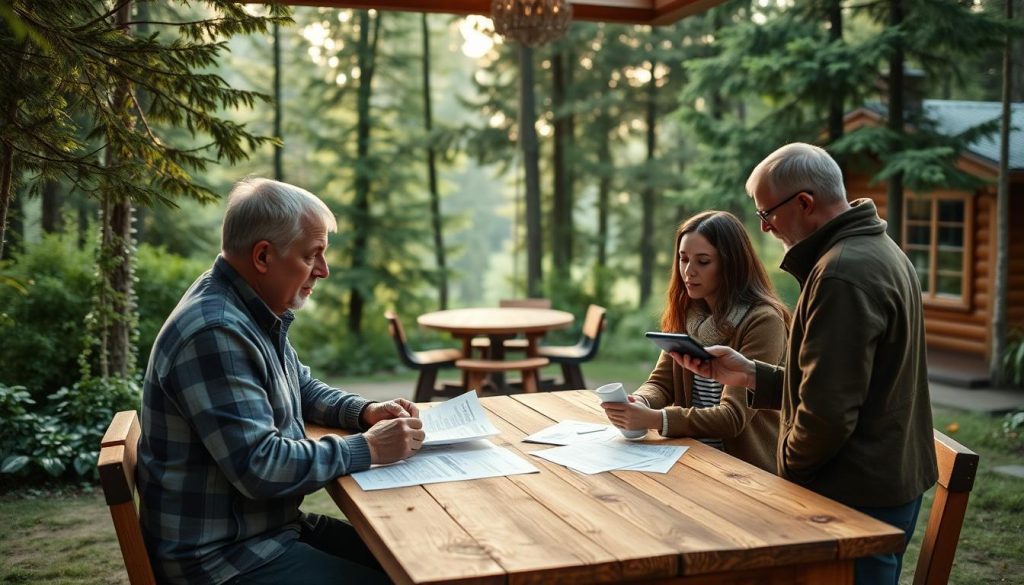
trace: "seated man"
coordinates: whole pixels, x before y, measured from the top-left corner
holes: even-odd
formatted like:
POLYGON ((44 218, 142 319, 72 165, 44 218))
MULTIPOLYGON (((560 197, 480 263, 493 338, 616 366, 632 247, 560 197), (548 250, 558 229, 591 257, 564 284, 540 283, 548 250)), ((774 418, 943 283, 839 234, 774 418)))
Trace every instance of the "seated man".
POLYGON ((164 325, 155 342, 145 376, 137 473, 141 524, 157 578, 162 582, 198 584, 243 583, 369 583, 388 582, 371 554, 346 522, 299 511, 303 496, 320 489, 339 476, 408 457, 420 448, 424 436, 416 407, 403 398, 379 404, 329 386, 311 376, 288 341, 287 333, 294 314, 312 293, 317 280, 329 276, 324 254, 330 232, 338 228, 327 205, 307 191, 265 178, 240 181, 230 194, 222 229, 222 251, 212 267, 190 287, 164 325), (365 432, 344 437, 306 438, 305 422, 365 432))

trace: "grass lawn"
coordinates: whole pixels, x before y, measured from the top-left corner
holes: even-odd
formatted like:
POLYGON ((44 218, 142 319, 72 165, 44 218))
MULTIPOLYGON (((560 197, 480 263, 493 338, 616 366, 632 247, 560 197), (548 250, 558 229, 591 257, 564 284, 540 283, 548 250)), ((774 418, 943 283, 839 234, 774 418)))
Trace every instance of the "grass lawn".
MULTIPOLYGON (((0 496, 0 584, 126 584, 127 580, 110 518, 99 489, 53 489, 49 490, 22 490, 0 496)), ((1001 435, 1001 420, 954 410, 936 409, 935 426, 981 454, 980 470, 971 499, 950 582, 960 585, 1002 583, 1024 583, 1024 480, 994 474, 992 466, 1024 462, 1021 442, 1012 445, 1001 435), (953 422, 959 427, 955 433, 947 429, 953 422)), ((931 491, 926 496, 919 525, 905 559, 903 583, 910 583, 931 502, 931 491)), ((311 512, 339 514, 325 492, 321 491, 307 498, 304 508, 311 512)))

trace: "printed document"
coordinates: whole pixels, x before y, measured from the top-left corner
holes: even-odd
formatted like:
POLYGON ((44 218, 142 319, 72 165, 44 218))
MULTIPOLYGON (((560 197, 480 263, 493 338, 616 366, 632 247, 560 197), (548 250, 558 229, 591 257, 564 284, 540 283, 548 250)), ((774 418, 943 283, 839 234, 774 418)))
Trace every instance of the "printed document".
POLYGON ((352 476, 362 489, 367 491, 425 484, 476 479, 539 472, 537 468, 505 448, 499 447, 487 440, 478 440, 458 444, 423 448, 411 458, 388 465, 374 467, 369 470, 353 473, 352 476))
POLYGON ((582 443, 606 442, 621 437, 620 433, 611 425, 570 420, 565 420, 523 438, 522 441, 527 442, 557 445, 568 445, 582 443))
POLYGON ((484 410, 480 404, 475 391, 471 390, 461 395, 420 412, 420 416, 425 434, 423 446, 444 445, 476 440, 496 435, 500 433, 488 419, 484 410))
POLYGON ((630 443, 620 439, 596 443, 579 443, 532 452, 531 455, 537 456, 585 474, 592 474, 616 470, 631 470, 661 473, 667 473, 688 448, 683 446, 649 445, 630 443))

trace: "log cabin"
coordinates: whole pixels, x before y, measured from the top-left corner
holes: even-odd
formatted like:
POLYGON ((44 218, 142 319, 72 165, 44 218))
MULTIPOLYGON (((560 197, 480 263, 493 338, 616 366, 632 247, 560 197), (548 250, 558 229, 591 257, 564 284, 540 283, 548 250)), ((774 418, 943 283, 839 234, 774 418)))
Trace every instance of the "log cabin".
MULTIPOLYGON (((987 366, 992 346, 994 272, 996 255, 996 201, 999 160, 999 137, 997 132, 971 144, 957 159, 957 167, 985 182, 972 191, 944 187, 921 193, 906 190, 904 195, 902 240, 904 249, 914 264, 920 280, 924 304, 930 372, 932 380, 968 387, 982 386, 989 382, 987 366)), ((1007 320, 1009 333, 1024 334, 1024 129, 1024 103, 1012 104, 1009 167, 1010 172, 1009 273, 1007 292, 1007 320)), ((1002 115, 999 102, 924 100, 919 105, 939 131, 953 135, 1002 115)), ((875 201, 882 219, 886 217, 887 183, 871 181, 878 169, 869 167, 845 170, 847 192, 850 199, 869 197, 875 201)), ((846 114, 844 124, 846 133, 868 125, 886 125, 885 105, 866 105, 846 114)))

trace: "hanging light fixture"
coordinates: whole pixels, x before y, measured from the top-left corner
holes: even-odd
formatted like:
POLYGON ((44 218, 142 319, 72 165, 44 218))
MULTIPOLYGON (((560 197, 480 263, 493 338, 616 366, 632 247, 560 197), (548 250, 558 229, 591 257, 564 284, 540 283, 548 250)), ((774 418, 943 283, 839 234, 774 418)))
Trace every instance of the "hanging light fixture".
POLYGON ((564 35, 570 24, 572 16, 572 10, 569 0, 491 0, 491 17, 496 32, 504 37, 516 40, 529 47, 536 47, 557 39, 564 35))

